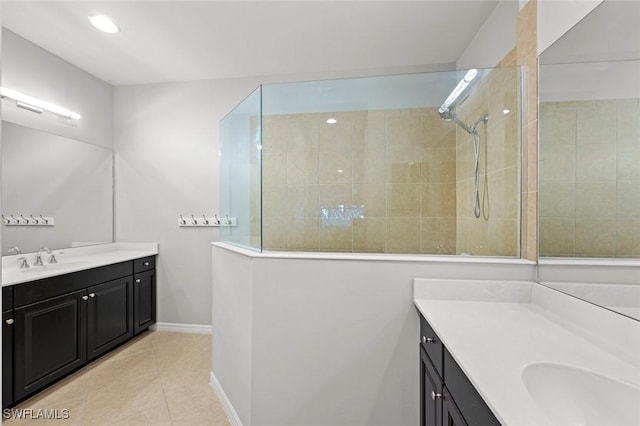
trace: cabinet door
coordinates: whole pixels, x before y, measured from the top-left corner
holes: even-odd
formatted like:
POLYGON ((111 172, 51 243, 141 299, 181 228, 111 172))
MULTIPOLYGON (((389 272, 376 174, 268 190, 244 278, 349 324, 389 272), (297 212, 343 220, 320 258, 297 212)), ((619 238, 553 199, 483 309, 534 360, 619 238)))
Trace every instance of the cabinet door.
POLYGON ((442 403, 443 409, 443 426, 468 426, 467 422, 466 422, 455 403, 455 402, 448 391, 445 386, 443 393, 442 403))
POLYGON ((93 359, 130 338, 133 334, 132 319, 133 313, 133 302, 132 279, 128 277, 87 288, 89 298, 88 303, 87 328, 88 360, 93 359))
POLYGON ((138 334, 146 329, 151 325, 155 323, 156 317, 156 294, 155 271, 150 271, 139 273, 134 276, 134 334, 138 334))
POLYGON ((442 383, 433 366, 424 348, 420 344, 420 422, 421 426, 440 426, 442 419, 442 383))
POLYGON ((86 360, 86 311, 87 307, 86 292, 82 290, 15 309, 14 328, 15 355, 14 362, 14 399, 18 400, 45 386, 84 364, 86 360))
POLYGON ((3 322, 2 325, 2 407, 5 408, 13 403, 13 355, 14 347, 13 343, 14 333, 14 311, 3 312, 2 318, 3 322))

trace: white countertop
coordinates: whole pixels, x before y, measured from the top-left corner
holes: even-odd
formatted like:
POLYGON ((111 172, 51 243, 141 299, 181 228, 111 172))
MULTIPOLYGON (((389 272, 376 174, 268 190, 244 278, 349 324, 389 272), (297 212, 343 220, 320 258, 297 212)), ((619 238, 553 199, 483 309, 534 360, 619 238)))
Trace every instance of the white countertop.
POLYGON ((414 303, 427 320, 498 419, 504 425, 553 425, 528 392, 522 378, 524 368, 531 363, 546 362, 568 365, 587 370, 621 381, 640 386, 640 323, 581 301, 535 283, 522 283, 419 279, 414 279, 414 303), (584 317, 584 322, 575 320, 584 317))
POLYGON ((53 250, 59 263, 49 266, 48 262, 49 254, 43 254, 43 266, 33 266, 37 253, 29 253, 18 255, 2 257, 2 287, 46 278, 117 263, 158 254, 158 243, 110 243, 91 246, 70 248, 59 250, 53 250), (31 267, 27 269, 19 269, 19 257, 26 257, 31 267))

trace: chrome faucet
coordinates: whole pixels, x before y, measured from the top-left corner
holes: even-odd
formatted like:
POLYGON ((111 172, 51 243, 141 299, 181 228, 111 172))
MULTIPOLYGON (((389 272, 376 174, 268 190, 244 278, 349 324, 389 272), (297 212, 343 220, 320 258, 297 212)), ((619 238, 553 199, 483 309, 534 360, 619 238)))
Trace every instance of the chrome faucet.
POLYGON ((11 254, 19 255, 22 254, 21 251, 18 246, 14 246, 10 248, 9 247, 8 252, 11 254))
POLYGON ((45 247, 41 247, 39 251, 35 261, 34 266, 42 266, 43 264, 41 256, 43 251, 48 252, 46 253, 51 254, 52 252, 49 248, 45 247))

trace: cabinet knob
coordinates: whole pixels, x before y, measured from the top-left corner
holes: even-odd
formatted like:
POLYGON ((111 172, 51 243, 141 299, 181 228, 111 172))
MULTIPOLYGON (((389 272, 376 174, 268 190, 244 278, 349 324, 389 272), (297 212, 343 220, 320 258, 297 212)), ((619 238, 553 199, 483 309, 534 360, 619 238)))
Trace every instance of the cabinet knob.
POLYGON ((431 394, 431 399, 435 401, 437 399, 442 398, 442 394, 438 393, 437 393, 434 391, 432 391, 431 394))
POLYGON ((91 298, 95 298, 96 296, 96 294, 94 293, 90 293, 89 296, 91 298))
POLYGON ((148 262, 144 262, 143 265, 145 266, 149 266, 150 264, 150 262, 146 261, 148 262))
POLYGON ((4 322, 9 325, 10 325, 14 323, 14 319, 8 319, 4 322))
POLYGON ((86 300, 84 301, 88 300, 88 296, 84 295, 86 296, 82 296, 82 300, 86 300))
POLYGON ((136 279, 135 281, 136 283, 140 283, 141 281, 141 279, 136 279))
POLYGON ((428 337, 422 336, 422 343, 425 344, 430 343, 434 343, 436 342, 434 338, 430 337, 428 337))

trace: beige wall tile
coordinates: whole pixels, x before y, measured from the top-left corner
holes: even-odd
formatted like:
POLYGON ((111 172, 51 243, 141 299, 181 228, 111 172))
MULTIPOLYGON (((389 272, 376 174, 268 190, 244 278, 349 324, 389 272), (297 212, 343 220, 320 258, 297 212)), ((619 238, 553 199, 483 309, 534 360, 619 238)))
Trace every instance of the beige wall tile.
POLYGON ((640 108, 638 105, 638 99, 632 99, 630 100, 621 100, 616 102, 617 122, 617 142, 620 144, 636 144, 640 143, 640 108))
POLYGON ((419 160, 415 161, 400 161, 388 163, 386 172, 387 178, 387 182, 392 183, 419 183, 421 180, 421 164, 419 160))
POLYGON ((262 242, 265 250, 283 250, 287 248, 286 238, 288 219, 282 218, 275 218, 263 217, 263 223, 262 242))
POLYGON ((472 219, 458 216, 456 219, 456 254, 468 254, 468 227, 470 220, 472 219))
POLYGON ((549 218, 541 217, 540 222, 539 250, 541 256, 551 256, 566 255, 571 256, 575 255, 575 218, 549 218))
POLYGON ((604 181, 602 182, 578 182, 576 186, 576 207, 575 214, 576 218, 616 218, 616 181, 604 181))
POLYGON ((422 205, 422 217, 456 217, 456 184, 452 183, 431 183, 422 185, 422 195, 421 199, 422 205))
POLYGON ((421 213, 422 189, 420 184, 387 184, 387 216, 392 217, 419 217, 421 213))
POLYGON ((422 116, 411 110, 395 110, 386 112, 386 152, 388 160, 392 162, 410 162, 422 158, 423 151, 427 146, 427 133, 422 116))
POLYGON ((489 254, 492 256, 517 256, 519 251, 518 230, 518 220, 492 220, 488 222, 489 244, 489 254))
POLYGON ((616 110, 612 107, 603 107, 599 108, 577 109, 577 144, 616 144, 616 110))
POLYGON ((351 153, 352 148, 351 141, 352 128, 351 125, 351 120, 345 116, 344 118, 340 118, 336 124, 329 124, 325 122, 320 122, 318 125, 318 136, 319 152, 334 152, 351 153))
POLYGON ((616 230, 616 256, 640 257, 640 219, 617 219, 616 230))
POLYGON ((381 218, 377 217, 375 218, 353 219, 353 247, 354 251, 367 252, 375 251, 376 252, 384 252, 387 235, 386 231, 387 223, 386 218, 381 218))
POLYGON ((352 226, 345 226, 333 220, 320 218, 319 235, 319 239, 318 246, 320 250, 326 251, 349 252, 353 251, 353 231, 352 226))
POLYGON ((264 150, 262 155, 263 169, 263 185, 283 185, 287 183, 287 157, 285 152, 271 152, 267 150, 264 150))
POLYGON ((287 153, 286 174, 287 179, 286 183, 290 185, 311 184, 315 184, 319 183, 319 168, 318 151, 301 151, 299 152, 291 152, 287 153))
POLYGON ((615 255, 616 221, 613 219, 576 219, 576 256, 586 256, 609 257, 615 255))
POLYGON ((456 182, 456 151, 455 144, 452 143, 450 147, 446 148, 430 148, 425 150, 420 172, 421 178, 420 182, 427 183, 432 183, 456 182))
POLYGON ((547 102, 541 105, 541 115, 539 124, 540 134, 540 141, 541 149, 545 149, 549 146, 563 144, 576 144, 577 120, 576 110, 572 108, 561 109, 549 106, 547 102))
POLYGON ((428 254, 456 254, 456 218, 423 218, 421 224, 421 252, 428 254))
POLYGON ((520 189, 519 180, 519 172, 515 166, 510 168, 497 171, 487 175, 488 180, 487 185, 488 189, 485 188, 485 181, 482 182, 481 202, 484 201, 484 206, 491 218, 514 219, 518 217, 519 207, 519 193, 520 189))
POLYGON ((348 151, 321 151, 319 154, 319 180, 320 184, 328 184, 339 183, 344 184, 352 182, 352 163, 353 165, 351 149, 348 151))
POLYGON ((288 221, 287 237, 287 250, 317 250, 319 245, 319 218, 301 218, 288 221))
POLYGON ((263 185, 263 215, 266 217, 284 217, 287 213, 287 185, 263 185))
POLYGON ((420 237, 421 218, 389 218, 387 222, 387 232, 386 251, 390 253, 420 253, 421 248, 420 237))
POLYGON ((539 215, 542 217, 575 217, 576 211, 576 184, 573 182, 562 182, 544 181, 540 183, 539 200, 539 215))
POLYGON ((616 147, 616 154, 617 158, 616 167, 617 179, 622 181, 627 180, 640 180, 640 139, 635 144, 619 143, 616 147))
POLYGON ((490 255, 489 238, 489 222, 481 218, 471 218, 468 223, 468 244, 469 254, 483 256, 490 255))
POLYGON ((352 205, 352 186, 349 184, 332 184, 328 185, 319 185, 319 205, 320 209, 329 209, 344 205, 344 206, 348 206, 352 205))
POLYGON ((617 218, 640 218, 640 181, 633 181, 625 182, 621 181, 617 183, 617 218))
POLYGON ((616 178, 616 146, 612 144, 593 144, 589 145, 583 144, 578 144, 577 151, 576 178, 578 182, 583 181, 614 181, 616 178))
POLYGON ((366 218, 377 217, 386 217, 387 192, 383 190, 384 186, 376 184, 353 184, 353 205, 364 205, 364 214, 366 218))
POLYGON ((540 153, 539 166, 539 175, 540 181, 575 181, 576 177, 576 147, 572 145, 553 145, 543 148, 540 153))
POLYGON ((285 216, 292 218, 306 218, 319 217, 320 213, 319 202, 319 185, 296 185, 298 186, 289 185, 287 188, 287 210, 285 216))

